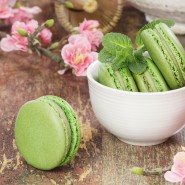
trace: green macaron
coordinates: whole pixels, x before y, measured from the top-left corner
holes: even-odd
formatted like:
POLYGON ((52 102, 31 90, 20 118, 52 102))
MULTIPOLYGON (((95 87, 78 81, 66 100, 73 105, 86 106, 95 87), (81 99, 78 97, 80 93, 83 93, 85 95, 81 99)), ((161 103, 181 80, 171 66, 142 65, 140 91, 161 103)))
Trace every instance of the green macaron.
POLYGON ((36 168, 43 170, 50 170, 57 167, 61 166, 67 163, 73 159, 79 147, 80 143, 80 125, 77 118, 76 114, 70 105, 64 100, 58 97, 47 95, 49 96, 44 96, 37 99, 29 101, 23 105, 20 109, 16 119, 15 128, 15 136, 16 144, 20 152, 23 157, 27 162, 29 164, 36 168))
POLYGON ((157 67, 153 62, 152 60, 146 57, 147 64, 147 68, 145 72, 141 74, 133 74, 133 76, 135 80, 140 92, 160 92, 169 90, 169 89, 163 77, 157 67))
POLYGON ((179 41, 175 35, 166 24, 162 23, 158 23, 160 24, 155 25, 154 29, 149 28, 141 32, 141 37, 144 44, 144 45, 157 66, 164 77, 167 83, 171 89, 174 89, 182 87, 185 85, 185 53, 184 49, 179 41))
POLYGON ((126 91, 133 91, 137 92, 138 90, 132 75, 128 68, 125 67, 120 69, 116 71, 113 70, 110 64, 102 64, 104 63, 100 64, 98 72, 98 81, 102 84, 109 87, 116 89, 118 89, 126 91))

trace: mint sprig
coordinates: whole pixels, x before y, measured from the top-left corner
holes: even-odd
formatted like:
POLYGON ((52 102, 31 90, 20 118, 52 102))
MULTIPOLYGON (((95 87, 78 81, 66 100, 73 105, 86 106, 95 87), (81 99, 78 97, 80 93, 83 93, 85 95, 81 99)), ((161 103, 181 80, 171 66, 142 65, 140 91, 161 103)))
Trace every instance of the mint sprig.
POLYGON ((102 44, 105 47, 100 51, 99 56, 99 61, 101 61, 103 63, 108 63, 112 65, 113 70, 117 70, 123 67, 127 67, 133 72, 139 74, 143 73, 146 69, 147 65, 144 60, 143 57, 140 63, 139 57, 134 55, 142 55, 143 50, 144 52, 143 48, 136 52, 133 47, 132 44, 131 39, 127 36, 123 34, 119 33, 109 33, 105 35, 103 39, 102 44))
POLYGON ((149 29, 154 29, 155 25, 159 24, 160 23, 164 23, 168 26, 170 27, 174 26, 175 22, 174 20, 166 19, 158 19, 153 21, 152 21, 141 28, 138 32, 136 36, 136 44, 138 47, 142 47, 143 45, 143 43, 140 34, 141 36, 141 32, 145 30, 151 28, 149 29))
POLYGON ((105 35, 102 42, 103 48, 100 52, 99 55, 99 61, 103 62, 104 63, 108 63, 112 65, 113 70, 117 70, 123 67, 128 67, 132 72, 136 74, 140 74, 144 72, 147 68, 147 63, 143 54, 146 50, 144 46, 140 36, 142 31, 148 29, 154 29, 155 25, 160 23, 164 23, 168 26, 170 27, 174 25, 176 23, 172 20, 166 19, 159 19, 153 21, 149 23, 139 30, 136 37, 136 44, 138 47, 136 50, 134 49, 130 38, 127 36, 123 34, 119 33, 109 33, 105 35))

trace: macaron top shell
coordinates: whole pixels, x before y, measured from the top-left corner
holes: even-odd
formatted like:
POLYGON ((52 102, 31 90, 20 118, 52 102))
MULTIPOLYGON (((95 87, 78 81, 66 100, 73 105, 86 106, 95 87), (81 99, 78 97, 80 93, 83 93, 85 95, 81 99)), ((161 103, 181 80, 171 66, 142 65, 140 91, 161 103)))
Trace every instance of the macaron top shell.
POLYGON ((31 165, 39 169, 45 170, 49 170, 54 168, 61 164, 61 161, 63 161, 66 155, 66 148, 68 148, 66 141, 67 140, 66 135, 66 130, 63 121, 59 116, 57 112, 48 104, 39 100, 34 100, 28 102, 22 106, 18 114, 16 121, 15 131, 15 135, 16 143, 20 152, 27 162, 31 165))

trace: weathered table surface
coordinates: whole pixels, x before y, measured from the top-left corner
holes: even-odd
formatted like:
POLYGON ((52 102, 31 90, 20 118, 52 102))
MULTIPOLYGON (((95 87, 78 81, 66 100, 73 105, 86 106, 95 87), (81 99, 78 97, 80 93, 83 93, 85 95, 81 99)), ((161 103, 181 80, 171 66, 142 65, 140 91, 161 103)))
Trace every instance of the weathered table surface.
MULTIPOLYGON (((0 185, 7 185, 11 184, 16 185, 30 184, 41 185, 59 184, 64 185, 142 185, 166 185, 170 184, 164 180, 163 176, 151 176, 147 177, 141 176, 136 176, 130 173, 129 168, 134 166, 138 166, 151 169, 159 166, 164 167, 170 165, 173 157, 176 152, 181 151, 181 147, 185 142, 185 129, 171 138, 166 142, 160 145, 148 147, 142 147, 129 145, 121 142, 115 137, 102 128, 95 117, 91 107, 88 91, 87 81, 86 77, 76 77, 69 73, 62 76, 58 75, 59 66, 48 59, 26 54, 16 53, 7 54, 1 52, 0 55, 0 185), (27 101, 46 94, 51 94, 59 96, 67 100, 74 108, 78 114, 81 125, 81 131, 82 135, 80 148, 76 157, 71 163, 63 167, 50 171, 40 171, 26 164, 19 154, 15 144, 14 133, 14 126, 16 115, 21 105, 27 101)), ((121 32, 127 34, 134 40, 136 32, 145 22, 144 15, 135 8, 124 8, 122 17, 115 31, 121 32)), ((42 0, 38 1, 34 0, 32 4, 38 3, 44 11, 39 17, 40 20, 45 20, 52 17, 55 18, 52 0, 42 0)), ((55 39, 60 38, 66 34, 66 33, 57 23, 54 30, 55 39)), ((181 36, 181 40, 185 47, 185 38, 181 36)))

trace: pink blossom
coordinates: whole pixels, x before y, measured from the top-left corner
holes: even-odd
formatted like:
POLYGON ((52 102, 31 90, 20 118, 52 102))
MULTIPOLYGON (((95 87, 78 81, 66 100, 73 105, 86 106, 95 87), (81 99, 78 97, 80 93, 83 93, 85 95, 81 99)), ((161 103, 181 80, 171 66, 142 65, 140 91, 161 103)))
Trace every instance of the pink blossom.
POLYGON ((97 59, 97 53, 93 52, 91 52, 91 46, 87 38, 76 35, 76 39, 73 35, 73 37, 71 40, 70 38, 68 39, 72 42, 64 46, 61 52, 62 57, 64 60, 64 62, 73 68, 74 68, 76 76, 84 76, 89 65, 97 59))
POLYGON ((27 22, 33 18, 33 15, 40 13, 42 10, 37 6, 35 6, 30 8, 28 7, 21 7, 17 9, 13 9, 13 16, 6 20, 7 23, 14 23, 16 21, 27 22))
POLYGON ((72 35, 68 38, 68 42, 72 44, 75 44, 76 42, 80 42, 80 40, 85 38, 86 39, 87 39, 84 35, 80 34, 74 34, 76 35, 72 35))
POLYGON ((21 28, 25 30, 25 32, 26 30, 28 34, 33 33, 38 27, 38 22, 36 20, 32 20, 27 23, 17 21, 12 25, 12 29, 11 31, 12 35, 20 36, 18 32, 18 29, 21 28))
POLYGON ((180 182, 181 184, 185 183, 185 152, 178 152, 174 157, 174 163, 172 167, 171 171, 167 171, 164 175, 164 177, 167 181, 174 182, 180 182))
POLYGON ((85 36, 89 41, 91 45, 92 49, 92 51, 96 51, 100 44, 101 44, 103 36, 103 33, 98 29, 99 23, 98 21, 94 20, 86 20, 86 19, 80 24, 79 29, 79 33, 85 36))
POLYGON ((81 34, 87 37, 87 38, 91 44, 92 50, 95 51, 97 50, 97 46, 98 48, 100 44, 101 44, 103 36, 103 34, 100 30, 96 30, 90 31, 86 30, 88 31, 85 31, 82 33, 81 34))
POLYGON ((96 20, 86 20, 86 19, 80 24, 79 28, 79 32, 82 33, 84 31, 93 31, 93 30, 98 28, 99 26, 99 22, 96 20))
POLYGON ((22 36, 18 33, 18 29, 24 29, 28 34, 33 33, 38 26, 38 22, 34 20, 32 20, 27 23, 28 24, 21 22, 16 22, 12 25, 12 29, 11 32, 12 36, 8 35, 7 36, 7 37, 2 39, 0 43, 0 47, 2 50, 7 52, 15 50, 20 50, 26 52, 28 51, 28 41, 27 37, 22 36))
POLYGON ((8 52, 15 50, 19 50, 22 51, 27 52, 28 48, 28 41, 26 37, 23 37, 19 36, 21 37, 11 36, 7 35, 7 37, 2 39, 0 43, 0 47, 3 51, 8 52))
POLYGON ((47 28, 43 29, 40 33, 40 37, 41 41, 44 45, 50 44, 52 39, 52 32, 48 29, 47 28))
POLYGON ((16 2, 16 0, 1 0, 0 3, 0 19, 5 19, 9 18, 13 16, 13 9, 10 7, 13 7, 16 2))

